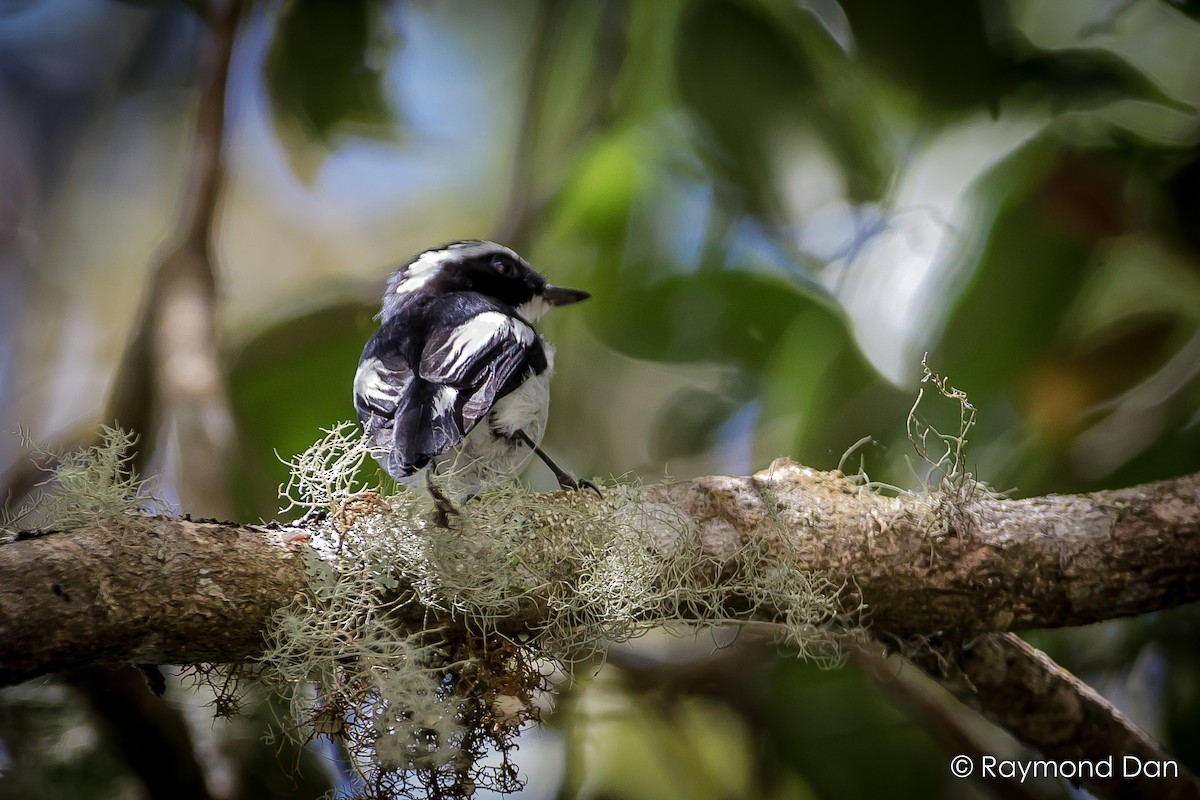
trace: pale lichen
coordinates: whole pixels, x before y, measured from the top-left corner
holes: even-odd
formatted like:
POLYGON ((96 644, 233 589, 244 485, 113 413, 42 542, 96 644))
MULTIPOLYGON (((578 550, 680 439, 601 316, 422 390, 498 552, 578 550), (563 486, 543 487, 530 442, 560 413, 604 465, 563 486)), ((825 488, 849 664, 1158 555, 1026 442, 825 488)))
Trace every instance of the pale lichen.
POLYGON ((926 528, 933 535, 969 535, 975 528, 973 511, 978 501, 1001 499, 1005 496, 980 479, 969 467, 966 456, 970 433, 976 424, 977 412, 964 391, 950 385, 949 380, 930 369, 927 355, 922 360, 923 377, 920 382, 931 384, 939 396, 958 405, 958 431, 946 434, 919 418, 918 411, 925 397, 925 388, 920 389, 907 418, 908 436, 924 468, 919 473, 924 489, 919 493, 909 493, 918 516, 930 523, 926 528))
POLYGON ((521 726, 537 717, 535 695, 547 689, 547 675, 655 628, 733 623, 770 615, 780 637, 803 656, 834 662, 839 658, 835 631, 854 627, 840 610, 838 584, 795 567, 785 552, 791 539, 782 520, 766 535, 748 538, 718 559, 736 567, 716 563, 683 516, 636 484, 610 484, 600 499, 589 493, 534 494, 515 482, 458 506, 443 528, 434 524, 434 503, 421 493, 403 492, 387 496, 356 478, 370 453, 352 425, 327 430, 325 437, 291 462, 288 504, 307 511, 314 536, 310 594, 277 617, 261 673, 290 696, 296 717, 312 733, 336 733, 346 740, 363 775, 364 794, 443 795, 469 787, 513 791, 520 780, 507 755, 521 726), (489 749, 501 752, 500 762, 480 760, 489 749))
POLYGON ((26 434, 22 434, 22 443, 34 461, 47 475, 38 485, 32 497, 14 511, 6 512, 0 522, 0 529, 10 531, 19 526, 24 530, 55 531, 71 530, 119 519, 137 518, 164 511, 166 505, 156 497, 154 480, 140 478, 133 465, 137 435, 120 429, 101 425, 99 439, 95 444, 73 450, 57 449, 34 440, 26 434))

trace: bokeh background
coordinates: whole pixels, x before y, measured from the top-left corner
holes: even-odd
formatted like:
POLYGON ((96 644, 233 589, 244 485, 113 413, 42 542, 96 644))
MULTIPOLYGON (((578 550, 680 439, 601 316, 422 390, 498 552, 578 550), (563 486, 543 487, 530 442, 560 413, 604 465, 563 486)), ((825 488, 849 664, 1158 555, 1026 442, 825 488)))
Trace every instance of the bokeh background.
MULTIPOLYGON (((296 0, 253 3, 238 30, 226 96, 225 183, 212 236, 218 285, 218 332, 236 446, 224 469, 234 515, 244 521, 277 518, 286 458, 353 413, 348 388, 387 273, 411 254, 453 238, 494 238, 514 246, 555 283, 591 290, 592 301, 551 315, 542 327, 560 351, 547 449, 573 473, 647 479, 755 471, 779 455, 912 489, 929 479, 906 430, 924 357, 978 409, 966 467, 1012 497, 1120 486, 1200 471, 1200 5, 1182 0, 891 0, 447 0, 296 0)), ((152 269, 179 218, 195 121, 202 3, 95 0, 0 0, 0 469, 24 461, 18 427, 47 442, 66 441, 100 420, 152 269)), ((1019 753, 1014 743, 935 694, 924 703, 852 667, 834 671, 701 640, 654 639, 582 674, 520 751, 530 797, 676 798, 1068 795, 1055 781, 997 787, 956 782, 947 771, 956 728, 972 730, 999 753, 1019 753)), ((1028 637, 1101 691, 1195 770, 1200 770, 1200 616, 1190 609, 1028 637)), ((136 798, 146 790, 87 695, 69 683, 42 681, 0 692, 0 797, 136 798)), ((331 752, 265 741, 270 703, 215 725, 201 695, 173 682, 168 695, 204 780, 199 797, 313 797, 344 782, 331 752)), ((187 441, 163 435, 151 460, 165 500, 187 513, 178 479, 187 441)), ((958 406, 926 397, 916 414, 942 432, 958 433, 958 406)), ((525 480, 547 490, 554 480, 535 464, 525 480)))

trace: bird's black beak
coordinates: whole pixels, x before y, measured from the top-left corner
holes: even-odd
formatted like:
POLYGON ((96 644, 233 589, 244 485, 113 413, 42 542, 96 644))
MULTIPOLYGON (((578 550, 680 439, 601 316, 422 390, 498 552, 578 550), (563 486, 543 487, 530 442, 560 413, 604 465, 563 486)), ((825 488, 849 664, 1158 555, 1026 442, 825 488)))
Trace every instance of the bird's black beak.
POLYGON ((590 297, 590 293, 580 290, 547 285, 542 292, 542 296, 546 302, 555 307, 567 305, 582 301, 590 297))

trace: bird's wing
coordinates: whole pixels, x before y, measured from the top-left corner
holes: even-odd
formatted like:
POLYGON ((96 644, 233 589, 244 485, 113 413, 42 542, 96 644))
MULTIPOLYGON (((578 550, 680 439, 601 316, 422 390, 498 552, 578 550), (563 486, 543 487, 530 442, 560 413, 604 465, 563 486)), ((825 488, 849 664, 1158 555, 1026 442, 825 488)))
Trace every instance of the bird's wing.
POLYGON ((539 372, 547 367, 541 341, 531 326, 499 302, 478 294, 461 293, 444 299, 429 309, 427 319, 437 321, 433 326, 398 319, 385 322, 365 347, 355 379, 354 397, 359 419, 377 451, 387 451, 386 468, 395 478, 408 477, 429 463, 431 459, 457 445, 500 398, 519 385, 521 377, 529 370, 539 372), (400 350, 418 354, 411 365, 400 350))
POLYGON ((354 403, 358 417, 374 450, 381 455, 386 453, 385 465, 389 473, 398 478, 410 475, 422 466, 416 446, 417 437, 414 433, 413 410, 419 408, 418 400, 422 392, 414 372, 403 354, 396 349, 397 338, 402 332, 395 330, 395 326, 385 325, 368 342, 361 357, 354 381, 354 403), (396 435, 398 428, 404 432, 399 439, 396 435), (398 447, 398 440, 404 443, 398 447))
POLYGON ((423 349, 418 370, 421 379, 455 391, 454 409, 464 437, 492 407, 496 401, 515 388, 528 371, 540 372, 546 368, 546 359, 540 338, 530 325, 500 303, 479 295, 468 295, 454 299, 453 313, 444 313, 438 318, 454 320, 454 324, 442 326, 431 332, 423 349))
POLYGON ((421 380, 404 354, 412 351, 410 339, 420 334, 400 320, 384 324, 369 341, 363 353, 354 382, 354 399, 357 413, 373 449, 392 477, 404 478, 424 467, 432 458, 458 444, 463 434, 456 413, 458 394, 454 388, 421 380))
POLYGON ((414 375, 409 365, 399 353, 379 351, 373 352, 369 345, 360 362, 354 380, 354 393, 355 405, 361 420, 365 426, 369 416, 391 419, 395 414, 397 406, 403 396, 409 391, 414 375))

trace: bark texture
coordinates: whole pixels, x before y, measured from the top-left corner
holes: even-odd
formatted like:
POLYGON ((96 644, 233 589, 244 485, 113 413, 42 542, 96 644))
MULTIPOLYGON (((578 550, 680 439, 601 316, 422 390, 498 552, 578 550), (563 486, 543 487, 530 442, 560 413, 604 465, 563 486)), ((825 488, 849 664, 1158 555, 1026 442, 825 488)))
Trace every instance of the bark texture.
MULTIPOLYGON (((1127 755, 1158 762, 1171 757, 1089 687, 1011 634, 1009 630, 1077 625, 1195 602, 1200 591, 1200 475, 1114 491, 1023 500, 900 498, 878 495, 841 476, 781 461, 752 477, 711 477, 647 487, 640 508, 628 508, 628 518, 645 520, 654 550, 663 561, 691 548, 703 580, 716 588, 738 572, 744 554, 768 552, 797 568, 823 573, 843 588, 840 598, 848 612, 859 608, 874 633, 892 638, 913 634, 946 643, 945 660, 921 665, 958 697, 1052 759, 1097 759, 1127 755), (667 511, 674 524, 657 525, 667 511)), ((106 662, 182 663, 243 661, 260 653, 270 617, 308 590, 303 554, 309 545, 305 529, 156 518, 132 518, 84 529, 39 535, 27 531, 0 548, 0 686, 48 673, 106 662)), ((1097 797, 1200 797, 1200 781, 1180 765, 1178 779, 1084 782, 1097 797)), ((537 623, 541 604, 535 596, 497 624, 513 632, 537 623)), ((740 612, 731 596, 729 613, 772 624, 775 615, 768 603, 740 612)), ((423 609, 404 609, 413 626, 462 623, 435 618, 423 609)), ((561 498, 579 510, 599 501, 584 493, 561 498)), ((586 526, 587 514, 563 515, 586 526)))
MULTIPOLYGON (((631 510, 649 519, 666 506, 687 525, 651 529, 663 559, 687 546, 703 550, 704 578, 716 585, 736 571, 746 543, 759 538, 797 567, 826 574, 844 588, 842 600, 848 612, 861 606, 872 631, 901 636, 939 634, 950 639, 1020 629, 1071 626, 1178 606, 1200 596, 1200 478, 1193 476, 1117 491, 1016 501, 986 500, 948 513, 931 500, 884 497, 867 491, 836 473, 818 472, 782 460, 752 477, 710 477, 649 487, 643 509, 631 510)), ((302 561, 303 531, 159 518, 139 518, 88 529, 23 538, 0 548, 0 684, 96 662, 185 663, 240 660, 257 654, 269 616, 307 588, 302 561)), ((503 626, 514 629, 535 622, 539 603, 533 598, 503 626)), ((772 608, 759 606, 749 618, 772 622, 772 608)), ((577 494, 569 499, 578 508, 596 500, 577 494)))
POLYGON ((99 663, 185 663, 242 661, 261 653, 263 633, 272 614, 289 603, 306 584, 303 560, 278 531, 227 524, 160 519, 135 519, 122 526, 112 524, 70 532, 46 534, 0 546, 0 685, 12 684, 47 673, 99 663))
POLYGON ((745 540, 782 530, 785 539, 778 556, 846 584, 848 608, 861 600, 872 628, 901 635, 945 632, 963 635, 1034 628, 1074 626, 1181 605, 1200 599, 1200 476, 1190 476, 1123 489, 1082 495, 1053 495, 1023 500, 974 499, 957 505, 940 498, 895 498, 872 493, 835 472, 818 472, 781 459, 752 477, 709 477, 652 487, 648 498, 683 513, 697 541, 714 561, 730 567, 745 540))

